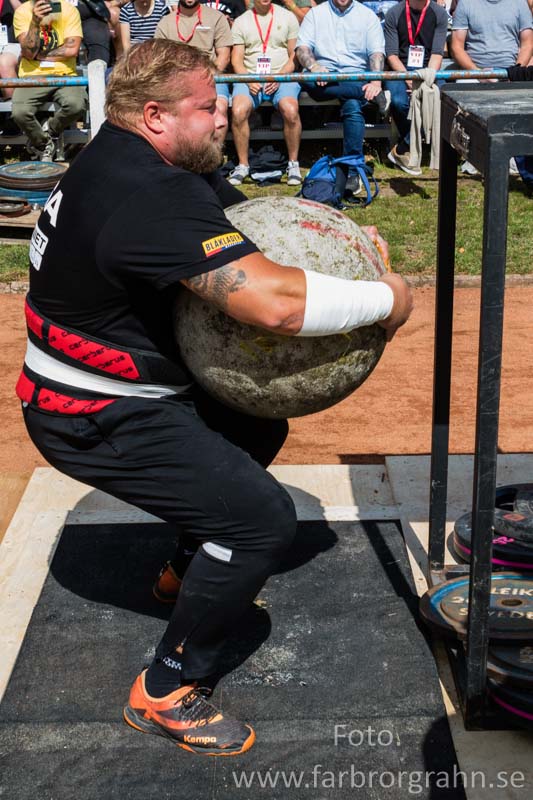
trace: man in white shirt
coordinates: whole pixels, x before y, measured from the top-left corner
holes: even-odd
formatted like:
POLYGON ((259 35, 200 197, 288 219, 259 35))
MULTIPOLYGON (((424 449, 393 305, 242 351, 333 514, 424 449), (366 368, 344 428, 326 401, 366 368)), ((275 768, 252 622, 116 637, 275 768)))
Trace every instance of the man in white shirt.
MULTIPOLYGON (((380 71, 384 69, 385 45, 381 24, 377 16, 365 6, 353 0, 327 0, 309 11, 302 23, 296 45, 296 56, 301 65, 310 72, 363 72, 367 70, 380 71)), ((363 83, 354 81, 334 82, 305 84, 304 88, 312 98, 318 101, 334 98, 340 100, 344 134, 344 155, 362 155, 365 123, 362 109, 369 101, 376 100, 382 91, 381 81, 363 83)))
MULTIPOLYGON (((232 27, 233 40, 232 67, 236 74, 286 74, 294 71, 294 51, 299 28, 297 19, 292 12, 273 4, 271 0, 254 0, 254 8, 237 18, 232 27)), ((234 84, 232 107, 232 130, 239 163, 228 179, 234 185, 241 185, 249 174, 248 158, 250 131, 248 119, 252 111, 265 101, 272 102, 282 115, 289 162, 287 172, 287 185, 297 185, 301 183, 298 154, 301 138, 301 125, 298 103, 300 87, 296 82, 278 83, 262 83, 234 84)))

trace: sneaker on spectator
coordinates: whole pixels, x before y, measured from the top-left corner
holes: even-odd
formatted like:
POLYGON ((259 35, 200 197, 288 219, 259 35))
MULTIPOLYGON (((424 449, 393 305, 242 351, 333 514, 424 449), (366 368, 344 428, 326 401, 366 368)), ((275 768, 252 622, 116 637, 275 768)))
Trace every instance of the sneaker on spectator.
POLYGON ((40 160, 53 162, 56 153, 57 145, 57 140, 49 136, 46 144, 42 152, 40 160))
POLYGON ((509 174, 512 175, 516 176, 520 174, 514 157, 510 157, 509 170, 509 174))
POLYGON ((242 184, 249 175, 250 170, 248 165, 239 164, 230 174, 228 179, 230 184, 237 186, 242 184))
POLYGON ((41 160, 46 161, 52 161, 56 160, 59 150, 63 151, 63 136, 55 136, 50 132, 48 120, 46 120, 42 125, 43 133, 48 136, 48 141, 45 146, 41 160))
POLYGON ((382 90, 376 97, 374 101, 378 107, 378 109, 382 117, 386 117, 389 111, 391 103, 391 92, 388 90, 382 90))
POLYGON ((289 161, 287 169, 287 185, 292 186, 300 185, 302 183, 302 179, 301 175, 298 161, 289 161))
POLYGON ((472 176, 479 175, 479 171, 474 167, 474 165, 467 161, 464 161, 461 165, 460 170, 462 174, 467 174, 472 176))
POLYGON ((359 174, 352 174, 348 176, 345 188, 345 192, 349 194, 356 195, 360 194, 362 190, 362 183, 359 174))
POLYGON ((31 161, 38 161, 43 160, 42 155, 43 157, 44 148, 42 149, 37 148, 28 141, 25 146, 27 152, 31 161))
POLYGON ((396 144, 387 155, 389 161, 390 161, 408 174, 415 176, 419 176, 423 173, 420 168, 409 166, 410 157, 410 153, 408 152, 404 154, 398 154, 396 144))

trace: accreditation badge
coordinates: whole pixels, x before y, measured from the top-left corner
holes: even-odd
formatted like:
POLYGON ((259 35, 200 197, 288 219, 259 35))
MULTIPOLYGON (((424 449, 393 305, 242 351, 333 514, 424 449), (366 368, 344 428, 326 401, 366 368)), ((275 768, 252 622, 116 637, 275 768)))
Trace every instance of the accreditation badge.
POLYGON ((422 46, 410 45, 409 47, 407 65, 408 68, 423 68, 424 60, 425 48, 422 46))
POLYGON ((256 69, 257 74, 263 75, 267 75, 271 73, 271 58, 267 56, 257 56, 256 69))

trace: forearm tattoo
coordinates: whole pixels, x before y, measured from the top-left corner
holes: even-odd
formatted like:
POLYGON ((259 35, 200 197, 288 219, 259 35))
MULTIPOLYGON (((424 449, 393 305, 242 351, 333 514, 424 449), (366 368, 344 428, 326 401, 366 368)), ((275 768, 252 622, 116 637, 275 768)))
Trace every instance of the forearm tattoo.
POLYGON ((240 262, 236 261, 212 271, 195 276, 183 281, 188 288, 208 302, 212 303, 223 311, 227 311, 229 295, 237 292, 246 287, 248 283, 246 272, 237 266, 240 262))
POLYGON ((369 58, 369 62, 370 70, 376 72, 384 70, 384 55, 381 53, 372 53, 369 58))
POLYGON ((39 52, 41 46, 40 35, 40 26, 32 20, 30 27, 21 43, 22 49, 26 51, 30 56, 30 58, 34 58, 39 52))
POLYGON ((76 39, 72 37, 66 39, 62 44, 54 49, 50 50, 47 55, 55 57, 68 57, 68 52, 76 42, 76 39))
POLYGON ((298 60, 304 69, 311 69, 312 65, 316 63, 316 60, 311 50, 308 46, 300 45, 302 46, 297 47, 295 52, 298 60))

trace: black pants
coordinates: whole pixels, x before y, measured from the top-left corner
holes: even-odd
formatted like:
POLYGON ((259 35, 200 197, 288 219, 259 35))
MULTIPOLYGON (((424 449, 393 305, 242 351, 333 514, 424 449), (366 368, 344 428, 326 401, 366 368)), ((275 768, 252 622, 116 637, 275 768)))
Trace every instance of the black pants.
POLYGON ((107 22, 92 13, 85 3, 79 2, 78 7, 82 22, 83 40, 87 50, 87 59, 88 63, 95 60, 102 59, 109 67, 111 52, 111 36, 107 22))
POLYGON ((188 569, 171 620, 155 655, 159 658, 175 653, 176 647, 183 646, 182 675, 185 680, 200 679, 216 672, 219 652, 239 617, 248 607, 294 537, 297 523, 293 503, 284 488, 264 469, 279 450, 287 435, 287 422, 257 419, 230 410, 198 390, 190 397, 177 396, 161 399, 122 398, 95 414, 75 417, 48 414, 30 405, 23 410, 31 439, 46 459, 61 472, 177 525, 180 531, 200 545, 188 569))

